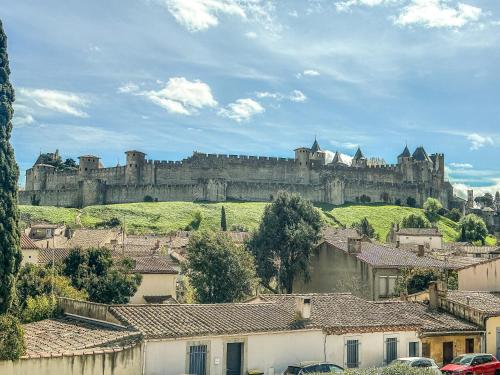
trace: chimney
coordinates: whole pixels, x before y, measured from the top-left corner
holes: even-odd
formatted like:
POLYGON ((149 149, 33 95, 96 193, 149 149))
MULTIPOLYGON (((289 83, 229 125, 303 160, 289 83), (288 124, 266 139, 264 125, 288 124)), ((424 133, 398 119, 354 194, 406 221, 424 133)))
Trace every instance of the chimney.
POLYGON ((310 319, 311 315, 311 299, 312 298, 308 297, 297 296, 296 298, 295 296, 295 309, 296 315, 297 315, 302 319, 307 320, 305 319, 310 319))
POLYGON ((361 238, 350 238, 352 237, 348 238, 348 253, 351 254, 360 254, 361 252, 361 238))
POLYGON ((428 292, 429 290, 429 305, 430 309, 437 310, 440 306, 440 295, 443 291, 443 287, 442 282, 438 281, 434 281, 429 283, 428 292))
POLYGON ((66 227, 65 232, 65 234, 64 234, 67 239, 71 239, 73 236, 73 230, 70 228, 66 227))
POLYGON ((418 245, 418 250, 417 255, 418 257, 422 257, 425 256, 425 249, 424 245, 418 245))
POLYGON ((399 248, 400 246, 400 241, 398 241, 400 240, 396 241, 396 248, 399 248))
POLYGON ((160 248, 160 240, 157 240, 155 244, 154 249, 157 250, 160 248))

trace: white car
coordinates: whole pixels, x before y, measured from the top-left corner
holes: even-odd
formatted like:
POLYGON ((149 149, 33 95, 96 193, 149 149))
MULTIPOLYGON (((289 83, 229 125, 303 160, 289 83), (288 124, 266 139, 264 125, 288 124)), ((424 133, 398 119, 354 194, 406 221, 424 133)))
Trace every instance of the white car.
POLYGON ((428 358, 420 357, 408 357, 406 358, 401 358, 397 359, 390 363, 390 365, 401 364, 405 364, 411 367, 420 368, 429 368, 433 370, 436 375, 441 375, 442 374, 439 368, 435 362, 434 360, 428 358))

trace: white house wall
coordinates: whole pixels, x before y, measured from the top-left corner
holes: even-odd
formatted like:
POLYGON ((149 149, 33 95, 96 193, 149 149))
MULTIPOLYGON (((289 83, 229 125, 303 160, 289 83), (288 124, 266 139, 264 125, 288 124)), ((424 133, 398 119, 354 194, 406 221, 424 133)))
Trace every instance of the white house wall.
POLYGON ((345 340, 352 338, 360 340, 360 355, 361 367, 371 367, 383 365, 385 360, 385 337, 398 337, 398 356, 408 356, 409 342, 420 341, 415 332, 375 333, 367 333, 356 335, 337 335, 325 336, 321 330, 284 333, 266 334, 256 334, 248 336, 203 337, 188 339, 153 341, 147 341, 145 349, 145 374, 150 375, 170 374, 174 375, 188 373, 187 362, 187 355, 190 345, 206 344, 208 348, 209 375, 225 375, 225 347, 228 342, 244 342, 244 370, 259 369, 267 375, 281 374, 287 366, 303 361, 328 361, 345 367, 345 340))

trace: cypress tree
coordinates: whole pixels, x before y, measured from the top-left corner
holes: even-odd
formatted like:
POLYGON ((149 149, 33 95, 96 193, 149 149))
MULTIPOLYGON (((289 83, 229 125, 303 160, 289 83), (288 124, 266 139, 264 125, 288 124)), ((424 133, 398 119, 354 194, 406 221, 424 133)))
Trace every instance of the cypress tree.
POLYGON ((15 278, 19 270, 21 259, 19 221, 19 214, 17 206, 18 182, 19 172, 15 160, 13 148, 9 142, 12 130, 12 122, 14 94, 13 88, 9 81, 10 70, 8 62, 7 45, 7 38, 3 30, 2 22, 0 20, 0 314, 7 312, 12 304, 14 293, 15 278))
POLYGON ((227 226, 226 215, 224 206, 222 206, 221 211, 221 230, 223 231, 227 231, 227 226))

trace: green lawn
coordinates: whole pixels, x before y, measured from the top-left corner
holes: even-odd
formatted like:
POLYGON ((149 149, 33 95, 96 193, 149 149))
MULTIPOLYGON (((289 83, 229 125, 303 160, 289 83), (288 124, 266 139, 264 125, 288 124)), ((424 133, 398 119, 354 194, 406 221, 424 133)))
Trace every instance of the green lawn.
MULTIPOLYGON (((267 202, 234 202, 212 203, 172 202, 159 202, 157 203, 138 203, 95 206, 90 206, 80 210, 68 208, 20 206, 22 220, 26 222, 30 221, 44 221, 52 223, 64 223, 76 226, 78 213, 83 227, 94 227, 99 223, 115 217, 126 222, 127 231, 131 233, 166 233, 184 228, 192 222, 197 212, 201 212, 203 218, 199 229, 218 228, 220 224, 220 212, 223 204, 226 211, 228 227, 234 224, 243 226, 251 230, 257 227, 267 202)), ((422 213, 420 209, 387 205, 346 205, 338 207, 319 203, 318 207, 326 224, 334 226, 344 225, 349 227, 352 223, 366 217, 374 227, 381 241, 385 241, 392 222, 400 222, 402 218, 410 213, 422 213)), ((457 224, 445 218, 440 218, 437 225, 444 236, 445 241, 454 241, 458 235, 457 224)))

